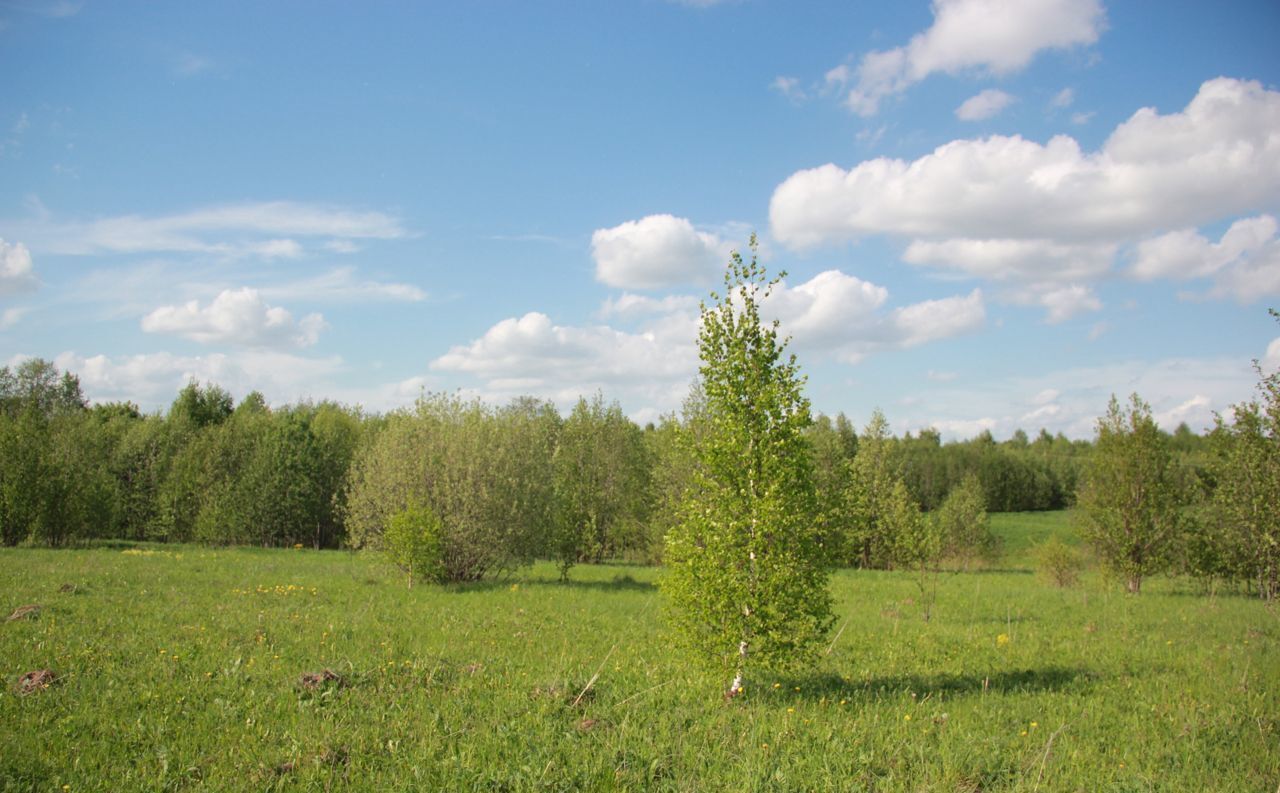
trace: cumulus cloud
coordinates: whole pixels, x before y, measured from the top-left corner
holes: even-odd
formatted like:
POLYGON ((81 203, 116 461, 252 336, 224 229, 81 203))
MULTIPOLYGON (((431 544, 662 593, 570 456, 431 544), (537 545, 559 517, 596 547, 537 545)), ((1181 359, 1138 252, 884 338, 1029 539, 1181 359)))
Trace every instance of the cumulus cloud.
POLYGON ((39 283, 34 273, 31 254, 23 243, 9 243, 0 237, 0 297, 32 291, 38 287, 39 283))
POLYGON ((912 162, 886 158, 872 159, 847 170, 831 164, 794 173, 774 191, 769 212, 775 238, 797 248, 872 233, 976 239, 1052 239, 1064 241, 1108 241, 1181 225, 1197 225, 1280 200, 1280 138, 1272 132, 1280 126, 1280 93, 1264 89, 1260 83, 1221 78, 1205 82, 1184 111, 1162 116, 1150 107, 1139 111, 1115 130, 1097 153, 1086 154, 1072 137, 1058 135, 1043 145, 1013 135, 953 141, 912 162))
POLYGON ((269 306, 255 289, 246 287, 235 290, 224 290, 208 305, 202 308, 196 299, 181 305, 159 307, 143 318, 141 325, 145 332, 174 334, 206 344, 231 344, 250 348, 303 347, 315 344, 326 325, 322 315, 313 313, 297 321, 285 308, 269 306))
POLYGON ((697 353, 694 344, 698 315, 671 315, 635 332, 604 326, 557 326, 547 315, 533 311, 521 317, 501 320, 472 343, 455 346, 429 364, 433 371, 471 374, 484 382, 480 395, 499 402, 524 393, 550 399, 565 408, 581 395, 599 390, 616 396, 625 403, 642 404, 659 411, 676 409, 696 374, 697 353))
POLYGON ((596 261, 596 279, 611 286, 633 289, 653 289, 692 284, 710 283, 721 271, 732 245, 715 234, 697 230, 689 220, 666 214, 658 214, 623 223, 615 227, 596 230, 592 236, 592 255, 596 261))
POLYGON ((934 21, 930 28, 914 36, 908 44, 890 50, 867 53, 853 72, 846 67, 835 78, 845 81, 857 78, 845 101, 850 110, 867 117, 878 112, 881 101, 938 72, 953 74, 969 70, 1001 76, 1023 70, 1040 51, 1089 45, 1096 42, 1105 24, 1105 16, 1100 0, 935 0, 933 5, 934 21))
POLYGON ((1136 258, 1131 270, 1133 276, 1142 280, 1165 278, 1180 280, 1211 278, 1215 282, 1210 295, 1234 297, 1240 303, 1248 303, 1269 295, 1280 294, 1280 238, 1276 237, 1280 226, 1271 214, 1235 221, 1216 244, 1192 229, 1182 229, 1142 241, 1137 247, 1136 258))
POLYGON ((1073 88, 1067 87, 1059 91, 1050 101, 1050 107, 1055 108, 1065 108, 1070 106, 1074 103, 1075 95, 1073 88))
POLYGON ((1016 99, 1013 96, 1003 91, 995 89, 987 89, 968 99, 957 108, 955 112, 956 117, 965 121, 976 121, 988 119, 998 114, 1016 99))
POLYGON ((1280 95, 1256 82, 1219 78, 1205 82, 1184 110, 1166 115, 1146 107, 1118 126, 1097 152, 1084 152, 1071 136, 1055 136, 1046 145, 1007 135, 952 141, 913 161, 876 157, 847 170, 831 164, 795 173, 776 188, 769 207, 773 237, 798 250, 874 233, 908 238, 904 260, 958 275, 1019 283, 1022 295, 1058 308, 1055 317, 1096 305, 1084 292, 1090 282, 1109 272, 1119 249, 1173 228, 1192 228, 1148 243, 1152 256, 1140 256, 1134 274, 1168 276, 1187 271, 1189 260, 1206 269, 1241 245, 1246 251, 1238 266, 1222 267, 1217 294, 1242 294, 1258 284, 1272 284, 1271 219, 1254 219, 1223 240, 1215 254, 1193 228, 1277 204, 1280 191, 1280 95), (1177 264, 1160 264, 1153 253, 1177 250, 1177 264))
MULTIPOLYGON (((455 346, 431 363, 432 371, 470 374, 484 383, 479 393, 496 401, 527 392, 553 400, 565 407, 582 394, 598 390, 617 395, 624 402, 642 403, 659 412, 677 409, 697 371, 696 340, 700 321, 697 299, 687 296, 651 297, 629 294, 607 301, 597 316, 633 326, 623 329, 603 324, 584 326, 559 325, 538 311, 500 321, 471 343, 455 346)), ((795 350, 808 360, 812 356, 854 362, 881 351, 907 348, 973 331, 983 326, 985 315, 981 292, 889 308, 887 289, 837 271, 827 271, 793 287, 781 281, 760 305, 764 320, 779 320, 781 333, 792 338, 795 350)))

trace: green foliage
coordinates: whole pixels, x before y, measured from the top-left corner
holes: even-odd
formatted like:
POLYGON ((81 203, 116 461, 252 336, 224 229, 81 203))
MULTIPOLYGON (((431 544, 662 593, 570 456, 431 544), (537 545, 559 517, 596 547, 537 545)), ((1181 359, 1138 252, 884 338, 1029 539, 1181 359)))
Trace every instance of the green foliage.
POLYGON ((711 667, 735 673, 728 693, 736 695, 749 668, 784 668, 812 659, 832 623, 826 564, 828 556, 818 523, 809 451, 803 432, 812 420, 794 355, 784 359, 776 322, 766 325, 759 316, 759 302, 767 298, 774 284, 757 261, 754 236, 750 264, 734 253, 725 274, 726 295, 712 295, 715 305, 703 304, 699 340, 701 387, 705 399, 697 443, 689 448, 695 465, 693 481, 682 500, 681 521, 668 532, 664 558, 669 570, 662 583, 677 636, 711 667))
POLYGON ((971 473, 967 476, 949 493, 936 514, 936 518, 944 555, 959 561, 966 570, 975 559, 993 559, 999 552, 999 540, 991 531, 982 485, 977 476, 971 473))
POLYGON ((847 518, 843 523, 845 535, 840 545, 844 561, 865 568, 887 568, 893 561, 893 531, 885 520, 889 509, 888 499, 901 478, 900 460, 883 413, 876 409, 858 442, 856 454, 850 466, 850 487, 847 497, 847 518))
POLYGON ((842 564, 846 559, 845 547, 854 527, 853 499, 851 465, 856 456, 858 445, 856 432, 844 414, 839 414, 834 423, 828 416, 820 415, 805 433, 812 450, 817 519, 822 532, 824 546, 830 551, 833 564, 842 564))
POLYGON ((1259 378, 1258 389, 1261 398, 1233 406, 1231 422, 1219 416, 1211 440, 1213 455, 1210 470, 1216 485, 1208 510, 1204 514, 1203 533, 1197 535, 1197 572, 1251 582, 1261 597, 1272 599, 1280 594, 1280 371, 1266 375, 1255 361, 1259 378))
POLYGON ((994 512, 1054 510, 1069 506, 1073 503, 1081 462, 1090 447, 1086 442, 1073 442, 1061 435, 1054 437, 1043 431, 1030 443, 1025 432, 1018 430, 1008 442, 997 443, 987 431, 970 440, 942 444, 936 431, 925 429, 914 439, 909 433, 897 443, 903 476, 918 502, 929 512, 938 509, 947 496, 970 474, 976 475, 981 483, 987 510, 994 512))
POLYGON ((1147 405, 1135 393, 1126 412, 1113 395, 1106 415, 1098 420, 1095 448, 1086 468, 1078 498, 1082 519, 1081 533, 1096 551, 1103 564, 1125 581, 1128 592, 1139 593, 1143 578, 1166 568, 1179 544, 1184 523, 1182 511, 1187 499, 1183 476, 1169 450, 1167 436, 1160 432, 1147 405))
POLYGON ((1063 541, 1058 535, 1055 534, 1035 548, 1034 553, 1038 568, 1042 576, 1054 585, 1064 588, 1074 586, 1078 583, 1081 572, 1084 566, 1084 560, 1079 550, 1063 541))
POLYGON ((82 412, 87 405, 77 376, 69 372, 61 373, 53 363, 40 358, 32 358, 24 361, 12 369, 8 365, 0 369, 0 412, 14 416, 23 412, 31 411, 47 418, 57 415, 82 412))
MULTIPOLYGON (((186 424, 197 429, 218 424, 230 417, 233 411, 233 399, 229 393, 215 384, 201 385, 193 379, 182 389, 169 410, 169 419, 175 423, 186 424)), ((254 400, 247 400, 252 407, 254 400)))
POLYGON ((430 395, 419 400, 414 410, 394 413, 370 445, 358 451, 351 470, 347 511, 348 540, 353 547, 382 548, 389 519, 413 503, 430 504, 442 523, 441 534, 443 578, 448 581, 467 581, 529 563, 544 545, 554 506, 552 463, 557 418, 552 409, 521 401, 504 410, 495 410, 477 401, 467 403, 452 395, 430 395))
POLYGON ((553 546, 564 577, 577 562, 616 558, 632 550, 645 554, 648 538, 645 525, 649 513, 652 482, 652 467, 642 431, 624 415, 617 401, 607 406, 598 393, 591 401, 581 398, 561 427, 555 457, 555 483, 558 511, 553 546))
POLYGON ((419 504, 411 504, 403 510, 392 516, 387 525, 384 536, 384 545, 390 558, 407 575, 408 587, 412 588, 415 580, 431 583, 441 583, 444 579, 442 525, 440 519, 429 507, 419 504))

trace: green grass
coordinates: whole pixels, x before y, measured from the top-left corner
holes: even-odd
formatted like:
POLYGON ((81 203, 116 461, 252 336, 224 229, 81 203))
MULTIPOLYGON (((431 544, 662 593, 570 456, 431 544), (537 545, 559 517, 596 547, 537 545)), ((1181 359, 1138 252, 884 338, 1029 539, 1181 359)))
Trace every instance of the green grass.
MULTIPOLYGON (((1274 607, 1239 596, 1203 597, 1181 581, 1155 580, 1131 598, 1091 573, 1077 590, 1051 589, 1015 561, 988 572, 942 575, 932 620, 923 621, 916 586, 906 574, 845 571, 833 578, 841 632, 829 655, 808 675, 751 679, 745 699, 726 703, 720 694, 728 682, 699 675, 664 637, 656 569, 616 566, 578 567, 564 586, 551 565, 540 565, 502 583, 459 589, 410 589, 375 557, 335 552, 149 548, 138 554, 117 548, 0 551, 0 609, 38 602, 39 617, 0 624, 0 790, 552 790, 789 790, 1274 791, 1280 779, 1280 627, 1274 607), (53 687, 24 696, 15 691, 20 674, 46 666, 60 677, 53 687), (299 685, 300 675, 328 668, 344 680, 313 691, 299 685)), ((1014 561, 1059 516, 998 518, 1014 561)))
POLYGON ((993 532, 1003 539, 1002 549, 1007 563, 1030 567, 1034 565, 1030 552, 1055 534, 1068 544, 1078 544, 1079 540, 1073 525, 1073 511, 1057 511, 1053 512, 1032 512, 994 513, 990 515, 993 532))

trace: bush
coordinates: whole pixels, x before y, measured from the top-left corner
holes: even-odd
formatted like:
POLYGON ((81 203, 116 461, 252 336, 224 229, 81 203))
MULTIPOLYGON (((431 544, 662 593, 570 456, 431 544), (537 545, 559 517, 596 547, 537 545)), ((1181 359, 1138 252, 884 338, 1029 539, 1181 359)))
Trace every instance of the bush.
POLYGON ((442 528, 440 518, 427 506, 413 504, 391 517, 384 532, 383 541, 386 552, 394 563, 407 574, 409 589, 415 580, 438 584, 444 580, 444 569, 442 555, 442 528))
POLYGON ((1035 554, 1041 574, 1049 581, 1059 587, 1070 587, 1078 583, 1080 573, 1084 564, 1082 556, 1076 548, 1064 542, 1055 534, 1037 548, 1035 554))

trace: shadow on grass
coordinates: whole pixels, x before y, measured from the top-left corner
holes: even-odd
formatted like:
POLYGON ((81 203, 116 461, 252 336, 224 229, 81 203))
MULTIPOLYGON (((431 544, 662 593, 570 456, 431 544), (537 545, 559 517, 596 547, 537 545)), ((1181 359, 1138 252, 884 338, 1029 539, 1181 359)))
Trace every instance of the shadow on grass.
POLYGON ((520 588, 538 588, 611 592, 634 591, 656 591, 657 587, 656 583, 638 580, 627 574, 618 574, 610 580, 580 580, 571 578, 566 581, 554 579, 531 579, 511 578, 479 581, 445 585, 449 591, 461 593, 472 592, 484 592, 510 588, 514 585, 520 588))
POLYGON ((846 679, 834 674, 820 674, 779 679, 779 693, 805 699, 843 699, 857 701, 871 701, 915 692, 918 701, 929 695, 955 695, 1027 693, 1073 689, 1080 690, 1092 685, 1097 676, 1085 669, 1053 666, 1039 668, 1001 671, 987 675, 939 674, 921 674, 874 677, 862 680, 846 679))

